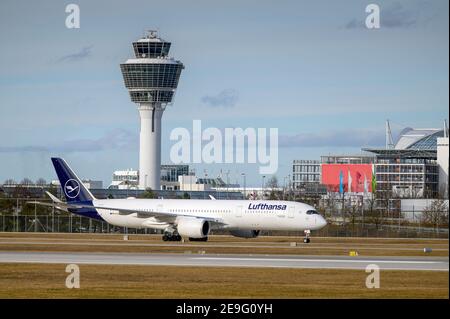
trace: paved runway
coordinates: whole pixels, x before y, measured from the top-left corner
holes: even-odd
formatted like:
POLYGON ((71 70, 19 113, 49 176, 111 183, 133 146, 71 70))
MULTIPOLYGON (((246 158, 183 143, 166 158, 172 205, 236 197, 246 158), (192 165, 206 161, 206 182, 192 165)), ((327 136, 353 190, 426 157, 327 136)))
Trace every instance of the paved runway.
POLYGON ((59 263, 124 265, 192 266, 229 267, 267 267, 290 268, 337 269, 355 269, 364 270, 368 264, 377 264, 381 270, 420 270, 449 271, 449 257, 443 257, 358 257, 336 256, 312 256, 272 255, 245 255, 185 254, 143 254, 121 253, 68 253, 46 252, 0 252, 0 263, 59 263))

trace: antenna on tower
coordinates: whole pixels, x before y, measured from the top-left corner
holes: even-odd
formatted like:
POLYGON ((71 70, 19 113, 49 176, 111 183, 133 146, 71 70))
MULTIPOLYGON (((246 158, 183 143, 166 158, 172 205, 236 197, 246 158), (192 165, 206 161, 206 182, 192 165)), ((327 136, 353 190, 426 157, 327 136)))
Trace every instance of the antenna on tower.
POLYGON ((385 135, 386 143, 386 149, 393 149, 394 147, 394 146, 391 129, 390 127, 390 123, 388 119, 386 121, 386 137, 385 135))
POLYGON ((157 38, 158 34, 157 30, 146 30, 147 36, 148 38, 152 39, 157 38))

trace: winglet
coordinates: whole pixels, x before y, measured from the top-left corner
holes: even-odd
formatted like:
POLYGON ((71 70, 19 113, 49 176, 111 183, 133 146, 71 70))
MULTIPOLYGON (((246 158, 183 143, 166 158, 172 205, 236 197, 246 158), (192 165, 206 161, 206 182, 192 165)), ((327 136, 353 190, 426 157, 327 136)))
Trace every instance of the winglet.
POLYGON ((213 195, 209 195, 210 199, 212 200, 216 200, 216 199, 213 195))
POLYGON ((51 198, 53 202, 57 203, 61 203, 63 202, 49 192, 47 191, 44 192, 51 198))

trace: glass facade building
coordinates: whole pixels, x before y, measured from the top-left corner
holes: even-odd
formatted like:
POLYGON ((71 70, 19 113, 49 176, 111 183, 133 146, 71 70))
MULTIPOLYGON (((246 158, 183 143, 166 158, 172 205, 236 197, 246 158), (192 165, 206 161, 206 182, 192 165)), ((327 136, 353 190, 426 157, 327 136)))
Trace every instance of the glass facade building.
POLYGON ((295 189, 299 189, 309 183, 320 183, 321 171, 321 164, 319 160, 294 160, 293 163, 292 187, 295 189))
POLYGON ((437 161, 437 138, 445 135, 443 129, 414 129, 408 128, 402 131, 394 148, 380 149, 363 149, 376 154, 376 160, 375 169, 377 185, 377 195, 382 198, 386 197, 409 198, 434 198, 438 196, 439 186, 439 167, 437 161))
POLYGON ((172 182, 178 182, 178 176, 189 175, 189 165, 161 165, 161 181, 172 182))

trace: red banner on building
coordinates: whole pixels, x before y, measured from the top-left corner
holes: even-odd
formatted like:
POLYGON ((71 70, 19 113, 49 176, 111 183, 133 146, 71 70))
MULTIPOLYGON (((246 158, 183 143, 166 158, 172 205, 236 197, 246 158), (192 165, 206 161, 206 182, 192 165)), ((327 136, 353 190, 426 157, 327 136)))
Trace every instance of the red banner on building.
POLYGON ((322 180, 322 184, 326 185, 329 191, 335 192, 339 192, 340 179, 341 171, 343 176, 343 184, 345 192, 356 193, 371 192, 372 190, 371 182, 372 178, 372 164, 321 164, 322 174, 321 172, 322 180))

